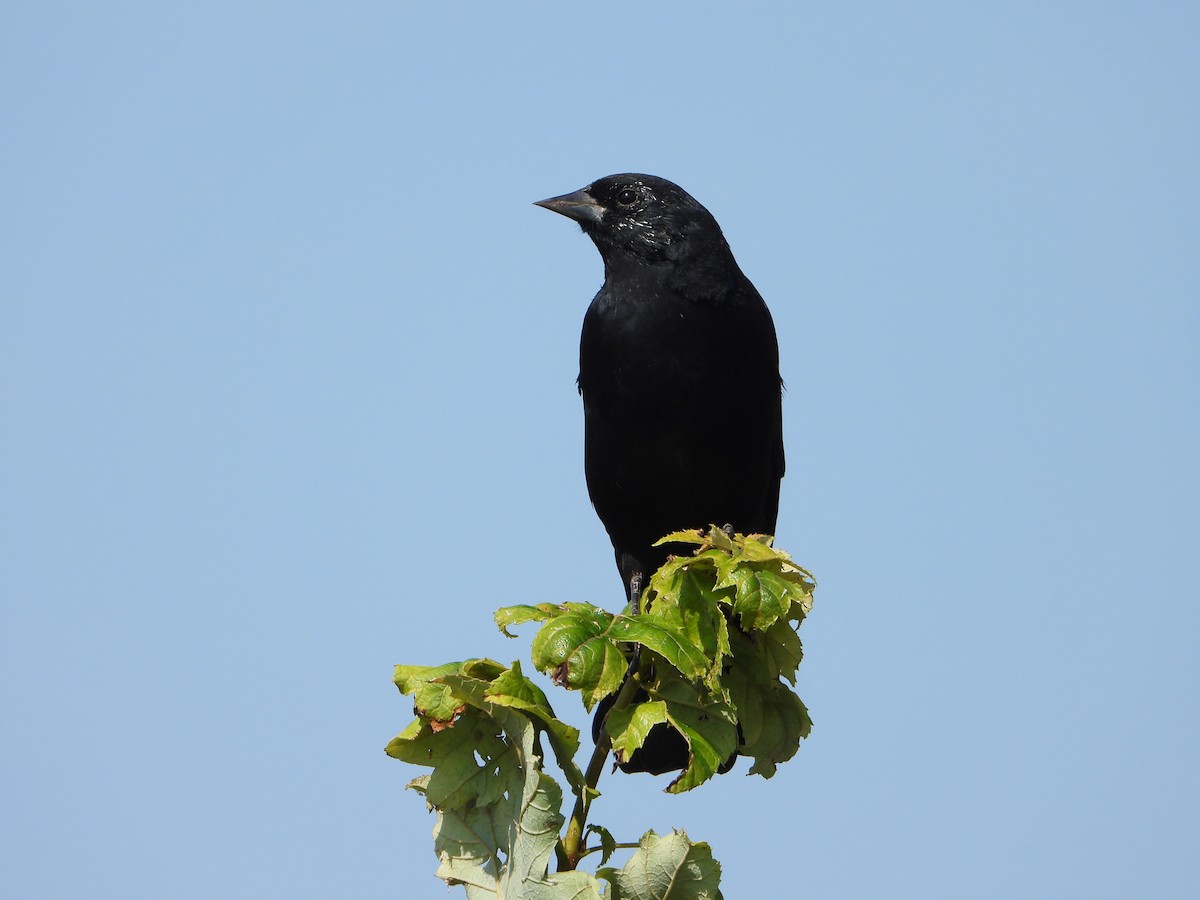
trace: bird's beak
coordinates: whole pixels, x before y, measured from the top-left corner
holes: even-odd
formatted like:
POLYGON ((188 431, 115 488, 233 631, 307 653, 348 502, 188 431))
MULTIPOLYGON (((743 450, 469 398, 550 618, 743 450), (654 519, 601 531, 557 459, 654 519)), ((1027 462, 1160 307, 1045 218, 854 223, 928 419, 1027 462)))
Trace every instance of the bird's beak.
POLYGON ((604 208, 591 197, 585 188, 575 192, 539 201, 534 204, 565 216, 583 224, 600 222, 604 208))

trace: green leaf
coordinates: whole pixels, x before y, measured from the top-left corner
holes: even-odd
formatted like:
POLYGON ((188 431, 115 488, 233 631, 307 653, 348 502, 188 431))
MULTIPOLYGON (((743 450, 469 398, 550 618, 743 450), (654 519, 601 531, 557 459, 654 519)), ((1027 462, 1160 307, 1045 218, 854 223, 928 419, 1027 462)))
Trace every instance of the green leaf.
POLYGON ((492 719, 476 710, 467 709, 450 727, 435 730, 428 721, 418 719, 388 744, 386 752, 395 759, 435 768, 425 791, 430 803, 440 808, 453 809, 494 802, 501 787, 496 778, 505 767, 513 765, 507 743, 501 739, 497 725, 492 719))
MULTIPOLYGON (((511 823, 507 819, 509 810, 501 804, 493 803, 488 805, 460 810, 439 810, 433 833, 435 850, 440 864, 435 874, 452 885, 464 885, 467 896, 473 900, 497 897, 503 863, 500 848, 507 843, 507 833, 511 823)), ((410 783, 408 787, 425 794, 426 783, 431 775, 410 783)))
MULTIPOLYGON (((774 774, 776 765, 794 756, 802 739, 811 732, 811 720, 801 700, 779 680, 779 672, 770 653, 770 642, 761 636, 756 642, 740 631, 732 630, 733 662, 725 678, 741 729, 742 742, 738 752, 755 760, 749 772, 769 777, 774 774)), ((791 636, 795 634, 784 620, 776 625, 791 636)))
POLYGON ((664 617, 648 613, 635 616, 616 616, 613 621, 608 635, 621 641, 640 643, 660 656, 676 669, 688 677, 699 678, 706 675, 710 667, 710 662, 702 646, 682 623, 672 622, 664 617))
POLYGON ((655 542, 653 546, 660 546, 667 543, 681 543, 694 544, 704 546, 708 545, 709 541, 705 534, 697 529, 691 529, 689 530, 677 531, 663 537, 655 542))
POLYGON ((536 882, 527 882, 524 888, 525 893, 520 895, 520 900, 605 900, 602 890, 602 883, 594 876, 584 871, 566 871, 547 876, 546 881, 536 882))
POLYGON ((611 614, 586 604, 565 604, 539 631, 532 642, 531 653, 535 667, 552 677, 557 684, 581 691, 586 708, 590 710, 601 699, 619 688, 628 663, 619 645, 620 638, 610 633, 614 618, 611 614))
POLYGON ((802 645, 799 636, 788 620, 779 620, 765 631, 758 634, 751 648, 746 652, 764 660, 773 678, 785 677, 790 683, 795 684, 797 670, 803 657, 802 645))
POLYGON ((402 693, 413 696, 415 713, 440 722, 451 722, 460 710, 461 705, 445 686, 431 682, 442 675, 461 671, 463 663, 455 662, 433 667, 399 665, 395 667, 394 682, 402 693))
POLYGON ((528 605, 518 605, 499 608, 494 614, 494 620, 502 633, 511 638, 517 637, 506 629, 511 625, 517 625, 532 621, 543 621, 559 614, 563 608, 553 604, 545 603, 534 606, 528 605))
POLYGON ((558 684, 582 692, 586 708, 590 710, 600 699, 619 689, 628 665, 623 644, 641 643, 689 678, 710 677, 713 665, 704 643, 717 650, 724 645, 724 637, 716 635, 715 614, 709 609, 707 631, 701 631, 698 615, 687 621, 682 615, 642 614, 636 616, 614 615, 587 604, 568 603, 563 606, 536 610, 547 619, 532 642, 531 653, 535 666, 552 677, 558 684))
POLYGON ((603 868, 596 874, 609 881, 612 888, 609 900, 722 900, 723 896, 719 888, 720 866, 713 858, 708 843, 692 843, 683 831, 675 831, 661 837, 649 830, 641 839, 639 847, 621 870, 603 868))
POLYGON ((693 683, 673 677, 660 679, 659 684, 648 692, 653 697, 666 701, 668 723, 679 731, 688 743, 690 756, 689 765, 665 789, 670 793, 680 793, 690 790, 712 777, 737 747, 737 720, 732 706, 693 683))
POLYGON ((594 834, 600 838, 601 844, 601 865, 605 865, 617 848, 617 842, 615 838, 607 828, 589 823, 585 834, 594 834))
POLYGON ((649 701, 610 711, 605 722, 605 727, 612 740, 612 746, 620 761, 624 761, 643 745, 649 732, 655 725, 668 722, 666 701, 649 701))
POLYGON ((540 880, 545 878, 550 857, 556 844, 564 818, 560 811, 562 800, 562 788, 551 778, 538 770, 536 788, 520 808, 515 830, 510 828, 511 839, 505 849, 507 861, 501 887, 503 897, 520 897, 523 892, 520 887, 528 880, 540 880))
POLYGON ((463 674, 442 676, 445 683, 468 707, 451 726, 433 733, 428 722, 418 719, 418 729, 409 728, 389 745, 389 754, 406 759, 423 741, 437 746, 426 762, 435 766, 432 774, 409 785, 421 793, 439 814, 434 834, 440 865, 436 874, 451 884, 464 884, 469 898, 521 897, 526 883, 543 881, 564 819, 561 813, 562 792, 556 782, 541 772, 541 761, 536 752, 536 730, 532 720, 521 712, 486 700, 491 683, 463 674))
POLYGON ((734 543, 732 538, 720 527, 712 525, 707 534, 708 540, 715 548, 731 554, 734 550, 734 543))
MULTIPOLYGON (((663 576, 652 580, 653 589, 648 610, 643 616, 647 621, 655 621, 662 627, 669 627, 699 653, 704 668, 689 670, 667 657, 678 670, 691 677, 702 677, 714 687, 725 657, 729 651, 727 622, 721 608, 722 595, 714 591, 712 572, 693 569, 677 569, 668 575, 663 568, 663 576)), ((698 658, 689 655, 687 663, 699 662, 698 658)))
POLYGON ((743 567, 731 572, 730 579, 736 588, 736 598, 734 602, 734 610, 742 627, 749 631, 764 630, 789 613, 792 602, 793 588, 785 579, 768 569, 755 569, 743 567))
POLYGON ((514 661, 511 667, 491 682, 485 697, 486 701, 521 711, 533 718, 536 725, 548 735, 558 763, 572 784, 576 786, 583 784, 583 776, 573 759, 580 747, 579 730, 563 722, 556 717, 543 691, 522 673, 518 662, 514 661))
POLYGON ((748 536, 742 541, 741 552, 745 559, 752 561, 762 561, 775 560, 786 561, 790 559, 789 555, 772 547, 773 540, 771 536, 759 535, 764 540, 759 540, 754 536, 748 536))
POLYGON ((781 684, 777 683, 763 695, 771 713, 764 718, 765 725, 757 741, 752 744, 748 742, 742 754, 755 759, 747 774, 757 774, 767 778, 773 777, 777 765, 792 758, 798 750, 800 740, 808 737, 812 728, 812 722, 807 709, 800 698, 781 684))
POLYGON ((723 565, 729 565, 732 558, 728 552, 713 548, 707 545, 689 555, 672 556, 651 578, 649 584, 650 588, 660 588, 668 583, 680 571, 690 569, 700 571, 718 569, 723 565))

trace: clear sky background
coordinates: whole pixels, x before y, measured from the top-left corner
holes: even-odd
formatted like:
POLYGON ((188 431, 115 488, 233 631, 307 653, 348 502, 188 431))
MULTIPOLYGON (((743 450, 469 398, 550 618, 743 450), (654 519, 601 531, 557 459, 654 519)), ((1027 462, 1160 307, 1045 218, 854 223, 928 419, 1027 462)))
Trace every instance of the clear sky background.
MULTIPOLYGON (((617 171, 646 171, 676 180, 710 209, 774 313, 781 343, 788 461, 777 540, 820 579, 799 686, 816 722, 811 740, 770 782, 736 771, 683 798, 661 794, 666 778, 604 776, 594 817, 625 839, 682 826, 724 864, 726 897, 1196 897, 1200 824, 1197 344, 1200 334, 1200 8, 1191 3, 642 4, 38 3, 0 10, 0 372, 3 463, 0 508, 0 894, 13 898, 442 898, 423 801, 403 786, 421 771, 386 758, 382 747, 412 716, 390 681, 393 663, 527 658, 528 643, 499 636, 490 613, 504 603, 576 600, 619 606, 621 585, 582 480, 582 411, 574 388, 580 320, 602 277, 598 254, 572 224, 529 204, 617 171)), ((714 442, 736 455, 738 422, 714 422, 714 442)), ((571 697, 559 697, 563 717, 585 724, 571 697)))

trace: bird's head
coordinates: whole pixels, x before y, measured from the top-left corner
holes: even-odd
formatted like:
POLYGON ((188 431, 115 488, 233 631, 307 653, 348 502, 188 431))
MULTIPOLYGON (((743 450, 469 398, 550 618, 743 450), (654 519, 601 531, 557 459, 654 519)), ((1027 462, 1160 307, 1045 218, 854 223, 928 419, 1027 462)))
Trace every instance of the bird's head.
POLYGON ((539 201, 537 205, 573 219, 594 242, 608 266, 622 262, 649 264, 680 261, 696 254, 728 249, 717 223, 707 210, 679 186, 662 178, 641 174, 618 174, 604 177, 575 192, 539 201))

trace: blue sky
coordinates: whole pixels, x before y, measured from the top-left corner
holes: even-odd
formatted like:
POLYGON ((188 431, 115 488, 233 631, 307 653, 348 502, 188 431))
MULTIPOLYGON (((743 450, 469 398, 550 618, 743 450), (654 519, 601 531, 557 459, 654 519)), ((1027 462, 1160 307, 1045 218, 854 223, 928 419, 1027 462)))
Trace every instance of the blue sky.
MULTIPOLYGON (((598 254, 571 224, 529 204, 616 171, 647 171, 679 182, 710 209, 774 313, 781 344, 788 460, 777 540, 820 579, 799 686, 816 722, 811 739, 771 782, 734 773, 684 798, 662 795, 663 778, 606 776, 594 817, 624 838, 683 826, 725 865, 725 896, 885 897, 1194 897, 1200 810, 1196 557, 1199 496, 1196 345, 1200 335, 1200 13, 1192 4, 628 4, 44 4, 0 11, 0 398, 4 423, 0 563, 0 893, 13 897, 440 897, 427 813, 405 783, 419 772, 382 754, 411 713, 390 682, 392 664, 527 655, 492 627, 491 610, 507 603, 580 600, 618 606, 622 588, 582 483, 582 410, 574 389, 579 323, 602 275, 598 254)), ((736 454, 736 420, 714 432, 736 454)), ((562 697, 560 713, 581 726, 586 718, 562 697)))

